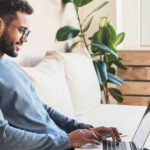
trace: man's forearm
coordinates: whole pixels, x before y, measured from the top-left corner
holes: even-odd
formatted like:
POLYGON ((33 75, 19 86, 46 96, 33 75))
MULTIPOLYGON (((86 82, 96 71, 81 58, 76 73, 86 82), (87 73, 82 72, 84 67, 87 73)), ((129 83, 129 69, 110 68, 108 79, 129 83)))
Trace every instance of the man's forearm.
POLYGON ((70 142, 67 135, 65 136, 55 135, 45 134, 41 134, 33 133, 18 129, 11 126, 8 123, 4 118, 2 113, 0 109, 0 150, 59 150, 68 149, 71 147, 70 142))
POLYGON ((76 120, 68 118, 68 117, 58 112, 52 108, 46 105, 43 105, 45 109, 46 109, 49 114, 49 115, 58 126, 66 132, 69 133, 77 129, 85 129, 87 125, 88 124, 81 123, 76 120))

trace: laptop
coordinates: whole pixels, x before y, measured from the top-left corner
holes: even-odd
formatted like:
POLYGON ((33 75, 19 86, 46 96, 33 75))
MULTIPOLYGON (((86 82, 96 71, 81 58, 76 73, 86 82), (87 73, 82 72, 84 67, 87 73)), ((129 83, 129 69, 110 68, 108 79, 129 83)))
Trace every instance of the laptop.
MULTIPOLYGON (((104 141, 100 146, 99 146, 92 144, 87 144, 83 146, 83 147, 79 149, 82 150, 91 150, 89 149, 94 150, 143 150, 144 145, 146 142, 150 134, 150 103, 146 110, 139 124, 133 137, 131 142, 127 142, 121 141, 121 142, 109 140, 104 141)), ((77 149, 75 150, 80 150, 78 149, 77 149)))

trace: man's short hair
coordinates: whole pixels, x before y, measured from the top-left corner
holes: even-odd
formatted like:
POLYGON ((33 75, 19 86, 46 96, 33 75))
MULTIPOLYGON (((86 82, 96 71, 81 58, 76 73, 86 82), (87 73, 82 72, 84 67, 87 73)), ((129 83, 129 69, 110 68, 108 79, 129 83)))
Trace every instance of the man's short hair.
POLYGON ((14 19, 15 19, 16 15, 16 12, 20 11, 21 12, 25 13, 29 15, 33 13, 33 9, 26 0, 0 0, 0 18, 4 19, 8 19, 6 20, 10 22, 14 19))

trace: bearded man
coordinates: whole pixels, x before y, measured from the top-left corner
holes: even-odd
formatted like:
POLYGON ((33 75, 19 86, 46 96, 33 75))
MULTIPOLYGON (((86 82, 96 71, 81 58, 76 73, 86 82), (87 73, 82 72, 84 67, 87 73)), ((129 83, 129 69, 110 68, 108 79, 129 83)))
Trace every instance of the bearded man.
POLYGON ((4 54, 8 55, 11 57, 17 57, 20 49, 23 44, 27 41, 27 37, 30 33, 29 28, 28 19, 33 12, 32 8, 27 1, 23 0, 0 0, 0 150, 60 150, 69 149, 73 148, 80 147, 85 144, 90 143, 99 145, 101 140, 106 140, 105 136, 101 134, 103 131, 107 132, 112 136, 113 140, 120 140, 118 132, 116 128, 112 128, 100 127, 94 128, 90 125, 85 124, 69 118, 58 112, 52 108, 42 103, 39 98, 36 94, 33 86, 28 78, 26 77, 17 64, 12 61, 3 58, 4 54))

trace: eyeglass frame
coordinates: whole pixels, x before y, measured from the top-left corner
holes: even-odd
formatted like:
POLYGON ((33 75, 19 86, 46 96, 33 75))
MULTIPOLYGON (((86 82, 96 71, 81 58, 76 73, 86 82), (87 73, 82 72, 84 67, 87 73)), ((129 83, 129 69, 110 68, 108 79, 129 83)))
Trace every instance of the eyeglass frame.
POLYGON ((28 37, 31 32, 27 27, 23 27, 23 26, 19 27, 15 25, 7 22, 7 21, 3 20, 6 25, 10 25, 18 29, 19 32, 22 32, 22 37, 20 37, 24 39, 28 37), (23 28, 23 30, 20 29, 23 28), (24 31, 23 31, 24 30, 24 31))

